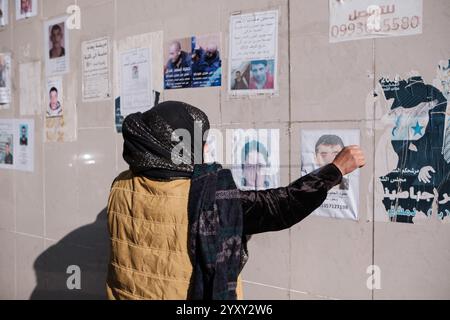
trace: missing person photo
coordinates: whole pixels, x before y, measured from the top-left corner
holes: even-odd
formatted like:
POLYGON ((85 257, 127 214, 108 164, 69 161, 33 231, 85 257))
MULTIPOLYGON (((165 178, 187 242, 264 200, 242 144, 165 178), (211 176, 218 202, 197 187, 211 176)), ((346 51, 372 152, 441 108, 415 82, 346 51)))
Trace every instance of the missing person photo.
POLYGON ((37 9, 38 3, 37 5, 37 0, 16 0, 16 20, 20 20, 32 17, 37 15, 37 9))
POLYGON ((8 23, 9 10, 8 5, 8 0, 0 0, 0 27, 6 26, 8 23))
POLYGON ((61 117, 63 114, 61 103, 59 100, 59 93, 58 88, 52 86, 49 92, 49 102, 46 114, 48 118, 57 117, 61 117))
POLYGON ((43 48, 44 48, 46 71, 47 76, 53 76, 65 74, 69 72, 70 66, 69 33, 66 23, 67 17, 64 16, 56 18, 44 22, 43 30, 44 38, 43 37, 44 44, 43 48))
POLYGON ((24 124, 22 125, 20 125, 20 138, 19 140, 20 146, 28 146, 28 126, 24 124))
POLYGON ((13 136, 8 134, 0 134, 0 164, 8 165, 12 165, 14 164, 13 151, 13 136))
POLYGON ((61 23, 50 26, 49 33, 49 48, 50 46, 49 55, 49 59, 55 59, 59 58, 64 57, 66 53, 65 48, 64 25, 64 23, 61 23))

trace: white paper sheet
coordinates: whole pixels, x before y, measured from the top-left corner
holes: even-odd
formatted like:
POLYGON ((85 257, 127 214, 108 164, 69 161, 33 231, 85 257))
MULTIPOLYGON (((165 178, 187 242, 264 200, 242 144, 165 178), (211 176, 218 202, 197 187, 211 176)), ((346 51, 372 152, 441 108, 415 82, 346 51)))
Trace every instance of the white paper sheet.
POLYGON ((273 94, 277 89, 277 69, 278 47, 278 11, 269 11, 238 15, 233 15, 230 19, 230 44, 229 59, 230 63, 229 72, 229 91, 231 95, 273 94))
POLYGON ((44 23, 44 53, 46 64, 46 72, 47 76, 61 75, 69 72, 70 64, 69 31, 66 25, 67 16, 63 16, 55 19, 49 20, 44 23))
POLYGON ((109 99, 111 96, 110 73, 110 45, 109 38, 103 38, 82 42, 82 66, 83 70, 82 81, 83 79, 82 88, 82 96, 83 102, 89 102, 109 99))
POLYGON ((41 115, 41 105, 42 101, 41 90, 41 63, 38 61, 35 62, 32 62, 20 64, 19 66, 20 88, 20 113, 22 116, 31 115, 41 115))
POLYGON ((34 172, 34 144, 35 142, 34 119, 0 119, 0 169, 4 169, 34 172))
POLYGON ((352 0, 329 0, 330 22, 329 38, 331 43, 353 40, 387 37, 413 35, 422 33, 423 19, 423 0, 352 0))
MULTIPOLYGON (((360 131, 351 129, 349 130, 301 130, 301 168, 302 176, 307 174, 333 161, 337 154, 344 146, 360 144, 360 131)), ((359 169, 350 174, 343 177, 341 184, 330 190, 325 201, 313 214, 318 216, 342 219, 358 220, 359 190, 359 169)))
POLYGON ((140 48, 138 49, 132 49, 121 53, 120 57, 121 75, 121 107, 122 115, 126 116, 132 113, 146 111, 153 106, 152 95, 152 73, 150 57, 151 57, 151 52, 150 48, 140 48))
POLYGON ((15 0, 16 16, 16 20, 20 20, 30 18, 38 15, 38 1, 36 0, 15 0))

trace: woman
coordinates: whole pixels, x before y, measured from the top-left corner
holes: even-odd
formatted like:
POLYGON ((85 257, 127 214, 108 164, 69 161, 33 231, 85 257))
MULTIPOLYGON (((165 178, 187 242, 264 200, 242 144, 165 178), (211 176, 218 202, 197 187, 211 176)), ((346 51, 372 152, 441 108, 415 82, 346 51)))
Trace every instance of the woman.
POLYGON ((334 162, 296 181, 287 187, 263 191, 242 191, 237 189, 229 170, 225 170, 218 164, 195 164, 195 150, 203 149, 209 127, 208 117, 200 110, 183 102, 164 102, 146 112, 129 115, 123 122, 124 151, 122 155, 131 168, 117 177, 113 183, 108 205, 108 217, 111 240, 111 254, 107 282, 107 294, 110 299, 196 299, 232 300, 243 297, 239 275, 248 259, 247 242, 253 234, 287 229, 302 220, 323 203, 329 190, 340 183, 342 176, 364 165, 364 157, 359 148, 355 146, 344 149, 334 162), (181 139, 178 135, 180 129, 194 137, 200 131, 204 139, 182 139, 191 148, 180 158, 173 151, 178 149, 181 139))

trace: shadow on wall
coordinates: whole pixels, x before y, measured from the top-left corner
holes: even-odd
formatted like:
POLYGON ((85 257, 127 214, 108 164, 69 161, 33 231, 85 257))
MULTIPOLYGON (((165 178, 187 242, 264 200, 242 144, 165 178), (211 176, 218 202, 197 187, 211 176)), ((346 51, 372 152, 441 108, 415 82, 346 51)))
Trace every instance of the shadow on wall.
POLYGON ((60 241, 42 253, 36 260, 34 264, 34 268, 37 279, 37 284, 30 298, 32 300, 67 300, 74 299, 91 300, 106 299, 105 287, 110 247, 109 246, 109 236, 107 228, 107 213, 106 208, 99 213, 95 222, 77 229, 66 236, 60 241), (68 272, 68 266, 78 266, 80 270, 81 289, 69 289, 67 283, 69 278, 69 284, 73 284, 74 271, 68 272))

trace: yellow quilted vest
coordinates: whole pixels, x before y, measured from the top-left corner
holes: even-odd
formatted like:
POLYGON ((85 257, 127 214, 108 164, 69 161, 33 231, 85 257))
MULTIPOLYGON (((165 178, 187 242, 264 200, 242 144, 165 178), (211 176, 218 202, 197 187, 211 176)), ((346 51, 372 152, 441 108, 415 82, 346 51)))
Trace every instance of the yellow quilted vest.
MULTIPOLYGON (((108 222, 110 234, 111 252, 107 282, 107 295, 110 300, 123 299, 187 300, 188 289, 193 268, 188 253, 188 216, 187 211, 190 180, 186 179, 164 182, 156 181, 133 175, 131 171, 126 171, 118 176, 112 186, 108 204, 108 222)), ((238 299, 242 299, 242 283, 239 277, 237 291, 238 299)))

